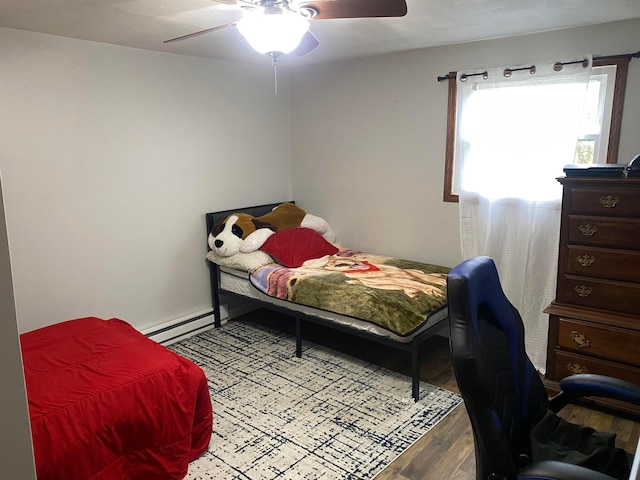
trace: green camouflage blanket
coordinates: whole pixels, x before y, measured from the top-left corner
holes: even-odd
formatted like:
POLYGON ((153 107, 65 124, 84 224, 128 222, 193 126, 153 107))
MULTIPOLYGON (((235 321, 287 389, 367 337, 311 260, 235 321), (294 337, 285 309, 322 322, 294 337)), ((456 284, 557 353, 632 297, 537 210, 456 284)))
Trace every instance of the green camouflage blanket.
POLYGON ((250 275, 251 283, 262 292, 273 297, 370 321, 400 335, 409 335, 419 327, 430 314, 446 307, 446 276, 450 269, 446 267, 415 262, 359 252, 342 248, 337 254, 307 261, 299 268, 289 268, 274 264, 263 266, 250 275))

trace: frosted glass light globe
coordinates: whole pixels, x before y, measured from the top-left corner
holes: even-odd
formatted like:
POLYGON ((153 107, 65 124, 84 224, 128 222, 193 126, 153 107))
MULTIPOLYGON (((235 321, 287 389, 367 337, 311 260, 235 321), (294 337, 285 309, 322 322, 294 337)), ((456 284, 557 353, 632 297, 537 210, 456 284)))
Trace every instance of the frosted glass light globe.
POLYGON ((292 14, 283 13, 279 14, 265 14, 247 15, 237 23, 237 28, 253 48, 257 51, 264 54, 273 53, 279 53, 284 54, 289 53, 295 49, 299 44, 304 34, 308 31, 309 25, 309 21, 297 14, 292 14))

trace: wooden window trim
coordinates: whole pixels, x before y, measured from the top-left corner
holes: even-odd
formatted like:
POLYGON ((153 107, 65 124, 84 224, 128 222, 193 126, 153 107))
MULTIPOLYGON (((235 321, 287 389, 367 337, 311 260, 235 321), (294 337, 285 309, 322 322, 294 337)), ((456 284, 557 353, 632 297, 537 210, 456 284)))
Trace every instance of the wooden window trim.
MULTIPOLYGON (((594 59, 593 66, 615 65, 617 67, 615 83, 606 163, 617 163, 624 101, 628 70, 628 66, 630 59, 626 54, 621 56, 609 57, 601 59, 594 59)), ((459 202, 459 195, 453 193, 453 179, 457 116, 457 87, 456 78, 457 72, 449 72, 448 77, 447 129, 446 136, 443 202, 459 202)))
POLYGON ((612 110, 607 157, 606 163, 617 163, 621 128, 622 122, 622 113, 623 109, 629 63, 630 59, 628 56, 620 56, 611 58, 599 60, 594 60, 593 65, 598 66, 614 65, 617 67, 616 72, 612 110))
POLYGON ((452 193, 453 189, 453 175, 455 148, 457 119, 457 72, 449 72, 448 87, 447 120, 446 145, 445 150, 445 163, 444 186, 444 191, 443 200, 446 202, 459 202, 459 195, 452 193))

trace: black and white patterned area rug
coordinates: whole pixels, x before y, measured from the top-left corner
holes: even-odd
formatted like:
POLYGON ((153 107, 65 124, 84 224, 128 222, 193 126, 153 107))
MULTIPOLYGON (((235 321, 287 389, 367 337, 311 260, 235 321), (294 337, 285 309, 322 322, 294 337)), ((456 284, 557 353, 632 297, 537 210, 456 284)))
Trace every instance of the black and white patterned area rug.
POLYGON ((462 401, 459 395, 425 383, 421 383, 421 397, 417 403, 410 397, 410 378, 319 345, 303 342, 303 358, 295 357, 295 340, 291 335, 242 321, 231 321, 219 329, 211 330, 172 345, 168 348, 200 365, 207 375, 214 413, 213 435, 208 451, 190 465, 187 479, 244 480, 296 479, 315 480, 371 479, 458 405, 462 401))

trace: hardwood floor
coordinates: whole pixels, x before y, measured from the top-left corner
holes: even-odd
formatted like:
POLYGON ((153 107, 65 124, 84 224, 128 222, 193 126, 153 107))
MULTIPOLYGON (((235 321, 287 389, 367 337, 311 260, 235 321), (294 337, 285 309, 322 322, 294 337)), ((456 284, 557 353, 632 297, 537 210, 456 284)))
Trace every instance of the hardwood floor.
MULTIPOLYGON (((440 478, 460 480, 475 480, 475 464, 472 431, 465 407, 461 404, 378 475, 374 480, 420 480, 440 478)), ((365 360, 405 374, 409 377, 410 365, 409 354, 395 349, 311 324, 303 324, 303 339, 323 344, 365 360)), ((634 453, 640 434, 640 422, 583 406, 571 405, 562 410, 561 416, 572 423, 588 425, 597 430, 617 433, 617 446, 634 453)), ((448 338, 436 336, 428 340, 423 348, 421 358, 421 380, 459 393, 449 356, 448 338)), ((258 310, 243 317, 244 321, 251 321, 294 333, 293 319, 265 310, 258 310)), ((406 388, 410 389, 410 379, 406 388)))

